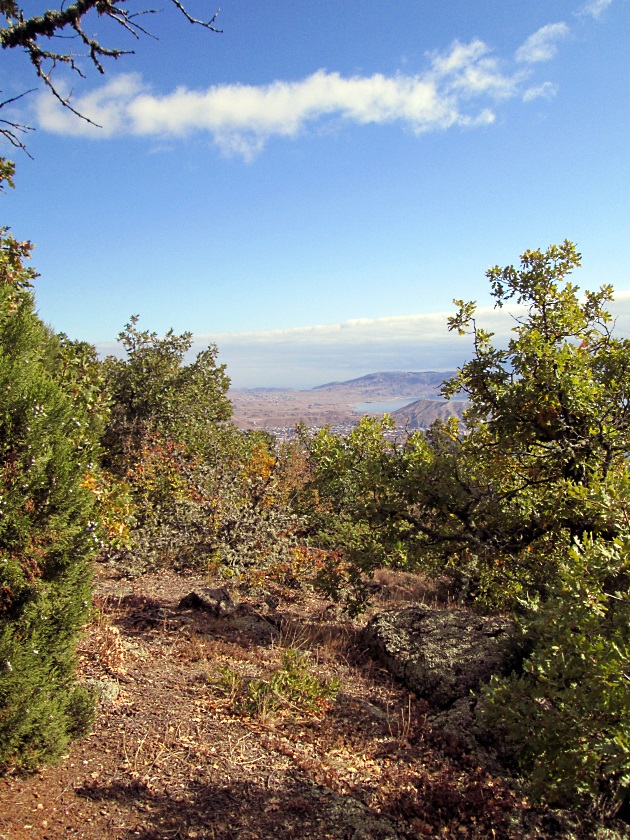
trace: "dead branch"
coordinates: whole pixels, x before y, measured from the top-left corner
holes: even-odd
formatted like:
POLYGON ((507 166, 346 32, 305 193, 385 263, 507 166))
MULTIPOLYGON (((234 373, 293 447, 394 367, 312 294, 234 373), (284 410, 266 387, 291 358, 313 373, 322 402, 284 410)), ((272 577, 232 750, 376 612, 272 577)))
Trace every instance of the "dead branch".
MULTIPOLYGON (((158 12, 153 9, 132 11, 124 7, 126 0, 77 0, 69 5, 47 10, 43 15, 25 18, 23 10, 15 0, 0 0, 0 15, 4 15, 7 25, 0 29, 0 49, 21 49, 26 53, 38 77, 59 102, 76 116, 92 125, 98 125, 73 107, 70 101, 71 95, 64 96, 51 76, 59 65, 65 66, 85 79, 85 74, 80 63, 81 59, 87 59, 99 73, 105 74, 103 59, 117 59, 124 55, 133 54, 133 50, 125 50, 107 46, 94 37, 88 37, 82 24, 83 18, 93 10, 100 17, 108 17, 138 40, 141 36, 154 37, 139 21, 140 17, 158 12), (86 51, 82 54, 49 48, 51 41, 64 38, 77 39, 86 51)), ((9 120, 0 120, 0 134, 14 146, 27 151, 20 135, 33 129, 29 126, 9 120)), ((189 23, 197 25, 216 33, 222 32, 215 26, 219 10, 207 22, 192 16, 181 0, 170 0, 189 23)), ((28 91, 0 103, 1 109, 33 91, 28 91)))

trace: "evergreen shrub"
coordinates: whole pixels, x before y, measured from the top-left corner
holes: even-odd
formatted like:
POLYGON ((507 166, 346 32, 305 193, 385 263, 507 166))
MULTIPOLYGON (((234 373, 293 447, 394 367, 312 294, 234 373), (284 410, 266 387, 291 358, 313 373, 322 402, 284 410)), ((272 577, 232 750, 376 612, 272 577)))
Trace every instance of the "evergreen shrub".
POLYGON ((95 453, 94 436, 84 404, 65 389, 55 361, 59 343, 35 313, 32 281, 36 273, 23 265, 31 250, 30 243, 19 243, 4 229, 0 233, 0 767, 29 770, 61 753, 70 739, 86 729, 92 716, 92 700, 75 680, 76 642, 90 607, 90 556, 98 544, 97 525, 93 520, 94 496, 84 482, 95 453))

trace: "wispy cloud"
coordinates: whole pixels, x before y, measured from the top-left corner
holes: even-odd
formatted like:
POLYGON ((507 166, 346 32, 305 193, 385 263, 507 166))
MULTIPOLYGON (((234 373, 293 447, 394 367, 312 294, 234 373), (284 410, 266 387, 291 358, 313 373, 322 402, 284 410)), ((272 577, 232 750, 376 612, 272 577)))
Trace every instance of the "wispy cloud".
POLYGON ((334 324, 291 329, 263 331, 243 334, 221 334, 195 337, 195 346, 199 349, 211 341, 217 344, 221 361, 226 362, 234 387, 268 386, 306 388, 332 381, 340 381, 380 370, 449 370, 464 360, 471 350, 470 340, 454 341, 446 328, 447 313, 371 319, 360 319, 334 324))
POLYGON ((528 37, 516 52, 515 57, 518 62, 530 64, 549 61, 557 55, 558 42, 566 38, 570 31, 566 23, 560 22, 544 26, 528 37))
POLYGON ((604 12, 612 5, 613 0, 590 0, 580 9, 579 14, 588 15, 598 20, 604 12))
POLYGON ((558 90, 557 85, 548 81, 537 86, 533 86, 526 89, 523 95, 523 102, 529 102, 540 98, 547 99, 551 99, 557 94, 558 90))
POLYGON ((209 134, 224 152, 252 159, 272 136, 294 137, 312 125, 328 118, 343 119, 358 125, 400 123, 417 134, 455 127, 469 127, 491 124, 495 118, 493 107, 498 101, 518 95, 523 76, 522 71, 507 72, 485 43, 477 39, 467 43, 454 42, 446 52, 429 54, 427 69, 418 75, 373 75, 348 77, 321 69, 300 81, 278 81, 265 85, 230 84, 213 86, 206 90, 193 90, 181 87, 168 94, 157 94, 136 74, 120 75, 92 92, 72 99, 73 107, 102 127, 98 129, 75 117, 47 95, 41 95, 36 102, 38 123, 44 130, 64 134, 81 134, 103 138, 118 135, 177 137, 199 132, 209 134))
MULTIPOLYGON (((198 352, 213 342, 218 347, 220 361, 226 364, 234 387, 288 387, 307 388, 329 381, 347 379, 381 370, 451 370, 466 359, 472 351, 472 341, 447 332, 448 312, 352 320, 333 324, 240 333, 195 334, 192 352, 198 352)), ((122 348, 114 343, 97 345, 101 354, 121 354, 122 348)), ((489 309, 482 312, 496 325, 496 311, 489 309)), ((500 313, 499 318, 505 320, 505 313, 500 313)))
MULTIPOLYGON (((526 102, 556 94, 554 83, 533 84, 534 65, 551 60, 557 53, 559 43, 571 32, 565 22, 555 22, 538 29, 518 48, 512 61, 501 61, 484 41, 476 38, 466 43, 455 41, 445 51, 428 53, 425 69, 417 74, 372 75, 344 77, 337 72, 321 69, 298 81, 278 80, 265 85, 224 84, 197 91, 182 86, 169 93, 157 93, 136 73, 110 78, 104 85, 72 100, 73 107, 101 128, 80 120, 45 92, 35 100, 37 122, 42 129, 59 134, 84 135, 102 139, 114 136, 146 136, 163 140, 199 133, 209 135, 224 153, 252 160, 272 137, 292 138, 327 120, 343 120, 356 125, 399 124, 417 135, 459 127, 486 126, 493 123, 500 103, 517 97, 526 102)), ((591 0, 586 7, 596 17, 613 0, 591 0)))

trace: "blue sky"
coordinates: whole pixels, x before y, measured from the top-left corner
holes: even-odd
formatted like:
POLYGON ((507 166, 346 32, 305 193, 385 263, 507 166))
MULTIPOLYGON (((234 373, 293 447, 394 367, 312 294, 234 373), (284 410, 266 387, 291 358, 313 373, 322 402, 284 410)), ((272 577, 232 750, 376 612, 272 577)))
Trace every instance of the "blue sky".
MULTIPOLYGON (((585 289, 610 281, 619 292, 630 291, 625 245, 630 241, 630 80, 628 0, 507 3, 503 0, 418 0, 297 3, 286 0, 224 0, 218 20, 222 35, 192 27, 170 6, 147 23, 160 40, 130 41, 122 31, 102 30, 103 40, 137 51, 108 65, 105 77, 88 70, 85 81, 57 75, 58 84, 73 86, 73 105, 103 126, 97 130, 59 109, 49 95, 38 90, 20 101, 18 116, 37 128, 27 140, 34 160, 18 155, 17 189, 3 195, 3 223, 34 243, 39 314, 57 329, 107 349, 132 313, 140 313, 142 326, 158 332, 191 330, 199 347, 215 339, 235 386, 303 386, 380 370, 450 368, 464 360, 469 346, 446 333, 446 316, 454 297, 490 304, 485 272, 489 265, 515 263, 524 250, 572 238, 585 258, 574 280, 585 289)), ((3 55, 3 95, 13 95, 35 85, 27 61, 20 55, 3 55)), ((618 296, 619 329, 630 334, 630 297, 618 296)), ((202 17, 205 4, 192 0, 191 11, 202 17)))

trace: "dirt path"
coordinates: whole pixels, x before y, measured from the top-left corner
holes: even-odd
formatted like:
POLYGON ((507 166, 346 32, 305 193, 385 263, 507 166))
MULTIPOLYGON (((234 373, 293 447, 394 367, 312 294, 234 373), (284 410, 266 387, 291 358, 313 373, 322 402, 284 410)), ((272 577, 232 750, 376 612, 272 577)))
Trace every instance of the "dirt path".
POLYGON ((214 618, 203 611, 178 609, 180 597, 208 581, 165 573, 132 582, 101 577, 97 587, 97 613, 82 645, 81 675, 103 693, 94 729, 57 765, 28 778, 8 777, 0 781, 0 840, 53 840, 76 837, 88 840, 165 840, 169 838, 268 840, 323 838, 358 840, 435 837, 450 838, 509 838, 555 836, 552 816, 537 815, 500 779, 493 777, 432 731, 425 721, 426 706, 408 694, 366 656, 361 644, 359 626, 343 620, 316 597, 289 590, 266 591, 265 599, 250 598, 239 620, 214 618), (267 678, 278 671, 285 651, 295 651, 321 682, 340 681, 335 700, 318 700, 312 712, 293 699, 246 709, 239 703, 249 679, 267 678))

